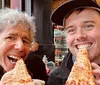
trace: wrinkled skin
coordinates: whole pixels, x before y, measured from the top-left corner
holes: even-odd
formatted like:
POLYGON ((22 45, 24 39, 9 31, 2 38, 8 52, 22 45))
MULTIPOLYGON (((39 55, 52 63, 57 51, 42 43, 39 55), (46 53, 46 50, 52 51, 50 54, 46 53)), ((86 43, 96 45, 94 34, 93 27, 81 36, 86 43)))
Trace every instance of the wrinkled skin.
POLYGON ((29 30, 26 28, 27 27, 21 24, 19 24, 11 28, 4 29, 0 34, 0 63, 2 67, 3 67, 5 71, 9 71, 13 69, 15 65, 15 63, 12 63, 11 58, 10 60, 9 56, 13 56, 19 58, 21 57, 25 60, 27 57, 30 51, 30 35, 29 30))

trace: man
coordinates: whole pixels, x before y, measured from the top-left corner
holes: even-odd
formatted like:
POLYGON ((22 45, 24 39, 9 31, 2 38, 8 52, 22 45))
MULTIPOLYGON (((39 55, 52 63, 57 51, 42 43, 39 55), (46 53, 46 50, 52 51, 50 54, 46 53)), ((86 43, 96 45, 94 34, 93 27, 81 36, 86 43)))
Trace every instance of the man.
POLYGON ((98 4, 97 4, 95 0, 67 0, 66 2, 57 8, 54 12, 51 17, 52 22, 53 22, 59 25, 63 25, 65 29, 67 45, 69 49, 69 52, 63 61, 60 67, 53 72, 50 76, 48 81, 48 85, 65 85, 65 83, 67 79, 72 67, 75 60, 75 58, 78 52, 78 48, 79 50, 80 46, 84 46, 83 45, 88 47, 89 59, 91 63, 93 69, 93 73, 95 76, 95 81, 96 85, 100 85, 100 52, 100 8, 98 4))

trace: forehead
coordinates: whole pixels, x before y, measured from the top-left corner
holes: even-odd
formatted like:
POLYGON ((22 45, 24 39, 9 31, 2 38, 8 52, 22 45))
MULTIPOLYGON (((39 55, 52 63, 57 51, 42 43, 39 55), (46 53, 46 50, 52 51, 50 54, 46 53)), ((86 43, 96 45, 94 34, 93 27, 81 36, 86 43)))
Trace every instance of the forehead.
POLYGON ((91 8, 87 8, 87 9, 80 10, 76 10, 72 12, 71 13, 71 14, 66 17, 65 17, 64 21, 64 25, 67 23, 71 23, 69 21, 75 20, 78 19, 76 20, 83 19, 94 19, 92 18, 98 19, 96 18, 100 17, 100 15, 99 11, 96 10, 91 8))
POLYGON ((25 25, 21 24, 18 24, 14 26, 9 28, 4 29, 1 33, 1 34, 5 34, 6 33, 7 34, 12 33, 16 33, 21 34, 30 35, 30 31, 29 30, 25 25))
POLYGON ((4 30, 7 30, 12 29, 10 30, 14 29, 12 30, 16 29, 14 30, 18 29, 24 31, 29 31, 31 29, 27 28, 27 26, 23 24, 15 24, 17 25, 12 26, 14 25, 6 27, 5 28, 4 30))

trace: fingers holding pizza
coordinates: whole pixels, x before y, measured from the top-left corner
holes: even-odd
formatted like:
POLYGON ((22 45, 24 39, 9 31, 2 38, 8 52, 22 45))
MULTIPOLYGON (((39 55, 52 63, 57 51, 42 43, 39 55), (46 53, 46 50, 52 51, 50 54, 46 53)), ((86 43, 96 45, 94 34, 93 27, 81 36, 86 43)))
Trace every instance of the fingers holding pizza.
POLYGON ((99 65, 95 63, 91 63, 93 71, 94 77, 95 77, 95 81, 96 85, 100 85, 100 66, 99 65))

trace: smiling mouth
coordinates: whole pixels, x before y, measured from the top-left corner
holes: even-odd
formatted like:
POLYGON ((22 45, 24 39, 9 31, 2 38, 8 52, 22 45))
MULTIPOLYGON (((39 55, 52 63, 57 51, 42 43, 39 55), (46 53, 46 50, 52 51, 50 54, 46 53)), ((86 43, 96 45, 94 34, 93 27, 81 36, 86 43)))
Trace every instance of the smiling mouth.
POLYGON ((13 56, 8 56, 8 58, 11 62, 11 63, 15 64, 21 57, 13 56))
POLYGON ((82 45, 77 45, 76 47, 78 50, 84 48, 89 49, 91 46, 91 44, 86 44, 82 45))

